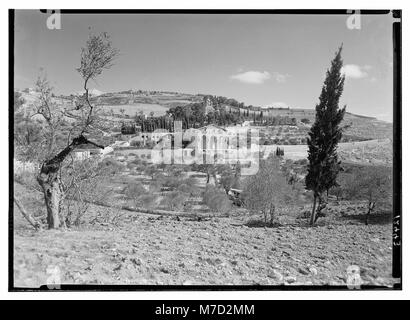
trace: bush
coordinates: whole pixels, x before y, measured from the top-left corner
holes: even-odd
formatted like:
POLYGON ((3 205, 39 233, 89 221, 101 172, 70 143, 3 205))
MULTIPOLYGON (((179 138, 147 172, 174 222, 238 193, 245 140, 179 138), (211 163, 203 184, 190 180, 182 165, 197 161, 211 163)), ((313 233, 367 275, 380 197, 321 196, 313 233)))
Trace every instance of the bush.
POLYGON ((217 212, 224 214, 228 213, 231 209, 232 208, 232 204, 231 202, 224 191, 218 188, 211 186, 207 186, 205 191, 203 195, 203 201, 212 211, 217 212))
POLYGON ((168 209, 172 211, 177 210, 181 210, 184 206, 185 202, 188 198, 188 194, 181 192, 171 192, 161 201, 161 205, 165 206, 168 209))
POLYGON ((151 178, 153 181, 156 175, 157 175, 158 171, 157 167, 155 165, 151 165, 149 166, 144 168, 144 174, 145 174, 151 177, 151 178))
POLYGON ((179 186, 184 183, 179 179, 173 176, 163 176, 161 183, 163 187, 175 189, 179 187, 179 186))
POLYGON ((129 183, 127 187, 125 189, 125 193, 128 198, 132 199, 136 199, 142 195, 146 194, 147 192, 146 190, 141 184, 137 183, 129 183))
POLYGON ((392 175, 391 168, 380 166, 362 166, 364 167, 359 167, 348 170, 349 173, 341 175, 339 182, 341 186, 344 197, 349 200, 366 200, 368 207, 368 215, 374 210, 376 205, 384 205, 391 209, 392 203, 392 175))
POLYGON ((139 197, 138 198, 138 204, 147 209, 152 209, 155 207, 155 203, 157 198, 155 195, 149 194, 145 194, 139 197))
POLYGON ((191 183, 190 182, 188 179, 185 179, 182 184, 178 186, 177 191, 188 194, 190 196, 198 196, 200 193, 200 191, 196 185, 191 183))
POLYGON ((298 144, 298 140, 295 138, 290 138, 289 140, 289 144, 293 145, 297 145, 298 144))
POLYGON ((241 197, 246 207, 253 212, 258 213, 262 213, 264 217, 265 223, 267 222, 268 213, 270 216, 270 224, 273 225, 277 210, 282 207, 292 205, 292 203, 296 203, 297 198, 295 192, 288 183, 281 169, 279 159, 271 155, 268 159, 261 161, 258 172, 254 175, 248 177, 245 181, 245 187, 241 197))
POLYGON ((106 158, 100 163, 100 167, 104 168, 105 171, 111 174, 115 174, 120 172, 124 169, 124 165, 118 161, 112 158, 106 158))
POLYGON ((20 171, 22 172, 14 173, 14 179, 15 181, 20 183, 21 184, 29 186, 36 188, 38 187, 38 182, 37 182, 35 173, 27 171, 20 171))
POLYGON ((135 169, 137 166, 135 163, 131 162, 127 164, 127 168, 131 170, 135 169))

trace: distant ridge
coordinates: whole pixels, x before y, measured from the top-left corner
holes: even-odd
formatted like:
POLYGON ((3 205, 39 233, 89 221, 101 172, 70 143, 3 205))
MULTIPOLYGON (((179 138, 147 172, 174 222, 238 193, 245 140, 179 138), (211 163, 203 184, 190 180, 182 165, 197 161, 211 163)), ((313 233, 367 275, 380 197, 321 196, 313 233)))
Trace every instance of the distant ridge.
MULTIPOLYGON (((90 96, 94 96, 95 97, 105 94, 105 93, 97 89, 93 88, 94 89, 89 89, 88 92, 90 96)), ((83 95, 85 92, 85 90, 81 90, 75 93, 77 95, 83 95)))

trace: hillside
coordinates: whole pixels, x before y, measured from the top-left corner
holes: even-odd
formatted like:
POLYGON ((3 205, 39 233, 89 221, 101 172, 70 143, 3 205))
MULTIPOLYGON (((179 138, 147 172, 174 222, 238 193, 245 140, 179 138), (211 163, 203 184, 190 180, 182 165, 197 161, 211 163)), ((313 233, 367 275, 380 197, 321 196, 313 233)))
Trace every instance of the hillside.
MULTIPOLYGON (((37 287, 46 283, 48 274, 44 272, 49 266, 60 266, 63 283, 84 284, 184 285, 334 285, 344 289, 348 280, 347 268, 352 265, 360 266, 363 285, 391 286, 396 282, 390 274, 392 250, 391 219, 388 213, 379 213, 372 216, 371 224, 367 226, 363 224, 364 205, 360 203, 343 202, 330 204, 331 215, 325 218, 314 228, 306 228, 304 219, 297 216, 280 216, 280 226, 273 228, 262 227, 259 216, 241 215, 223 216, 215 214, 201 221, 192 217, 160 216, 95 206, 90 207, 86 221, 93 221, 65 231, 49 231, 35 232, 29 228, 15 206, 14 211, 14 273, 15 285, 19 287, 37 287)), ((17 195, 26 201, 29 196, 37 198, 35 208, 40 211, 41 194, 29 193, 23 186, 15 184, 17 195)))
MULTIPOLYGON (((165 115, 166 111, 173 107, 186 105, 203 101, 204 95, 200 94, 196 95, 176 92, 130 90, 126 91, 111 93, 103 93, 93 88, 90 92, 96 92, 99 94, 92 96, 92 101, 101 107, 105 115, 120 122, 126 118, 131 119, 137 114, 142 114, 160 116, 165 115)), ((232 99, 226 99, 227 102, 232 104, 225 106, 232 112, 238 112, 246 118, 252 121, 255 115, 262 116, 263 120, 273 117, 296 119, 297 127, 291 130, 295 131, 289 137, 291 141, 289 144, 303 144, 308 131, 315 118, 315 109, 286 108, 266 109, 258 107, 246 106, 232 99)), ((392 123, 385 122, 372 117, 354 114, 347 112, 342 125, 348 126, 344 133, 345 141, 355 141, 392 138, 392 123)), ((30 113, 34 112, 34 105, 36 100, 37 94, 32 91, 26 90, 22 92, 22 97, 26 100, 24 111, 30 113)), ((65 96, 55 96, 55 100, 59 106, 73 103, 75 95, 65 96)), ((266 132, 268 136, 271 136, 270 132, 266 132)), ((274 142, 270 140, 269 144, 274 142)))

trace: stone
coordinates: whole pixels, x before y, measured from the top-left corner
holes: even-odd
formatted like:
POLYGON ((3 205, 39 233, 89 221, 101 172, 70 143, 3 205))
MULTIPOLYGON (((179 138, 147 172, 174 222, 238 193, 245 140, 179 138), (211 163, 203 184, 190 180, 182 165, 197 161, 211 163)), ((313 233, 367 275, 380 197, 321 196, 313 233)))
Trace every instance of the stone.
POLYGON ((269 277, 278 281, 283 281, 283 277, 284 278, 282 274, 276 270, 274 270, 268 274, 269 277))
POLYGON ((309 270, 308 270, 304 268, 298 268, 298 272, 304 275, 308 275, 309 274, 309 270))
POLYGON ((296 277, 292 276, 289 276, 284 279, 286 283, 287 283, 291 284, 296 282, 297 281, 296 277))

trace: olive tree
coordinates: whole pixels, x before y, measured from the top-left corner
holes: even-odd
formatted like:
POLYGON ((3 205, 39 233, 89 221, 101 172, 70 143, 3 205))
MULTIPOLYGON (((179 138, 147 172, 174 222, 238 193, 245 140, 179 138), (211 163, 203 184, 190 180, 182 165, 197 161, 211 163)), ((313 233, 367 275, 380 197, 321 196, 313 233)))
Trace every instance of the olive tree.
POLYGON ((64 188, 61 177, 61 170, 66 159, 74 150, 80 146, 88 144, 98 148, 103 148, 103 146, 90 140, 89 136, 99 130, 101 122, 95 105, 91 102, 91 98, 89 94, 89 81, 94 80, 105 70, 111 67, 118 52, 113 46, 106 32, 98 35, 90 35, 86 43, 85 47, 82 48, 80 66, 76 69, 82 77, 83 83, 84 93, 71 108, 57 108, 52 98, 52 89, 46 78, 39 79, 37 83, 37 88, 40 93, 39 102, 37 113, 43 117, 46 126, 48 142, 45 158, 42 162, 40 171, 37 177, 38 182, 44 195, 45 204, 47 211, 47 222, 50 229, 58 228, 62 226, 64 222, 60 218, 60 214, 63 198, 64 200, 64 188), (71 127, 68 134, 66 147, 61 148, 56 142, 56 138, 59 125, 65 119, 70 119, 71 127))
POLYGON ((367 226, 371 214, 377 207, 383 204, 391 205, 392 201, 392 175, 391 168, 379 166, 366 166, 354 171, 349 179, 346 179, 345 183, 342 187, 347 199, 365 200, 367 204, 367 209, 365 223, 367 226))
POLYGON ((242 196, 246 207, 253 211, 260 212, 264 215, 265 224, 267 222, 268 213, 270 216, 270 224, 272 227, 277 209, 285 204, 288 204, 292 198, 293 191, 286 178, 282 172, 280 166, 279 158, 271 155, 265 160, 260 162, 259 169, 256 174, 247 178, 244 183, 245 187, 242 196))

